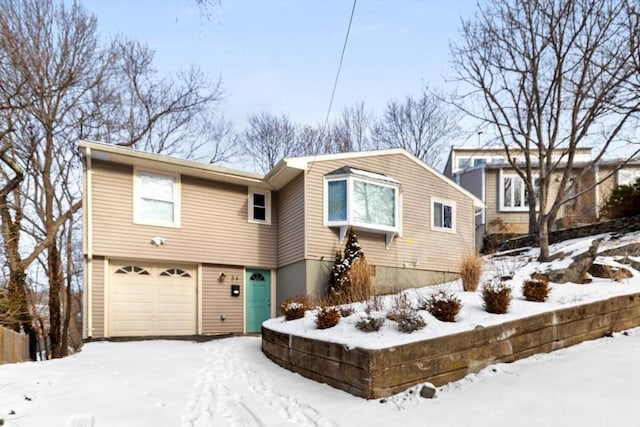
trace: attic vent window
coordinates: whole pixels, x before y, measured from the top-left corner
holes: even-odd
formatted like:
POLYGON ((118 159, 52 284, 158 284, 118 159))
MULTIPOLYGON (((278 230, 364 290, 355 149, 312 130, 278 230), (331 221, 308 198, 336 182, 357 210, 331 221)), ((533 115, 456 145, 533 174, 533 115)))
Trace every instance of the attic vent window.
POLYGON ((165 270, 160 273, 160 276, 165 276, 169 277, 174 276, 188 278, 192 276, 187 272, 181 269, 177 269, 173 268, 175 269, 169 269, 165 270))
POLYGON ((342 236, 342 231, 351 226, 376 232, 376 231, 394 235, 399 232, 399 211, 400 207, 399 194, 400 185, 398 181, 383 175, 347 167, 345 167, 325 175, 325 225, 329 227, 340 227, 342 236))
POLYGON ((115 271, 116 274, 133 274, 144 275, 148 275, 150 274, 148 271, 141 267, 137 266, 125 266, 120 268, 115 271))

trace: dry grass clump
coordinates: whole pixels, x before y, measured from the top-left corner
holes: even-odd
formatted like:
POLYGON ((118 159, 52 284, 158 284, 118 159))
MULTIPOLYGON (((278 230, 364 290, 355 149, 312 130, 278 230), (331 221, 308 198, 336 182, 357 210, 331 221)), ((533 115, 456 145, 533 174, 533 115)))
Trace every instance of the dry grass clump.
POLYGON ((432 294, 423 300, 422 306, 431 314, 439 320, 445 322, 455 322, 455 316, 459 313, 462 306, 461 300, 457 298, 454 294, 445 290, 441 290, 432 294))
POLYGON ((287 321, 292 320, 299 319, 304 317, 306 311, 310 309, 311 305, 309 297, 305 296, 297 296, 292 298, 288 298, 283 301, 281 305, 281 309, 284 316, 287 321))
POLYGON ((484 307, 487 312, 497 314, 503 314, 507 313, 511 300, 511 287, 501 280, 497 282, 489 282, 484 285, 482 291, 482 296, 484 303, 484 307))
POLYGON ((414 311, 414 309, 410 300, 407 293, 401 292, 394 296, 393 306, 391 310, 386 315, 387 319, 398 322, 400 317, 404 316, 404 313, 414 311))
POLYGON ((385 321, 385 317, 376 317, 369 314, 364 317, 360 318, 355 324, 356 328, 364 332, 375 332, 380 330, 385 321))
POLYGON ((321 307, 318 311, 315 321, 316 325, 318 329, 325 329, 330 328, 336 325, 340 321, 341 316, 339 308, 335 307, 321 307))
POLYGON ((464 291, 476 292, 483 270, 483 258, 476 252, 467 254, 463 257, 460 266, 460 273, 464 291))
POLYGON ((371 266, 367 261, 363 253, 352 265, 349 271, 349 275, 350 283, 348 289, 348 295, 350 302, 366 301, 372 296, 372 280, 373 270, 371 266))
POLYGON ((526 280, 523 285, 523 289, 522 289, 524 297, 529 301, 539 302, 543 302, 547 300, 548 296, 550 290, 548 281, 539 278, 537 279, 526 280))

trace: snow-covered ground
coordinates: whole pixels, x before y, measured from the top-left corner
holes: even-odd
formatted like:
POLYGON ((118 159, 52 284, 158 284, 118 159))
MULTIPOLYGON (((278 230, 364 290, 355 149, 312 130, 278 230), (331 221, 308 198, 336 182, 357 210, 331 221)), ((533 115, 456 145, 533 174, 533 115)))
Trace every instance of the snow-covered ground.
MULTIPOLYGON (((640 427, 640 402, 637 389, 640 382, 640 328, 548 354, 538 355, 510 364, 493 365, 478 373, 438 389, 436 398, 429 400, 418 397, 419 386, 387 399, 368 401, 291 373, 270 362, 261 352, 259 337, 235 337, 200 343, 176 341, 152 341, 119 343, 97 342, 86 344, 80 353, 61 360, 0 366, 0 418, 6 426, 89 426, 92 419, 95 427, 120 426, 320 427, 379 426, 538 426, 609 426, 640 427)), ((590 285, 554 285, 549 302, 533 303, 523 300, 518 288, 522 280, 533 271, 556 267, 529 262, 525 265, 515 258, 497 270, 514 269, 514 300, 509 315, 489 315, 482 310, 477 293, 460 293, 465 305, 455 324, 444 324, 426 316, 427 326, 421 333, 401 334, 388 324, 380 333, 366 334, 355 329, 350 318, 342 319, 338 327, 323 331, 316 331, 311 318, 293 322, 276 319, 269 322, 300 333, 322 334, 325 339, 342 340, 344 334, 352 334, 346 344, 377 347, 391 343, 439 335, 481 324, 486 325, 551 308, 565 307, 603 297, 640 291, 640 274, 619 282, 596 280, 590 285)), ((555 248, 569 253, 584 250, 590 238, 562 243, 555 248)), ((626 242, 640 240, 640 234, 625 237, 626 242)), ((608 241, 602 247, 620 245, 620 241, 608 241)), ((535 254, 521 254, 521 261, 535 254)))
POLYGON ((394 426, 420 426, 563 427, 640 426, 640 406, 638 398, 640 379, 640 328, 627 333, 584 343, 574 347, 508 364, 493 365, 478 373, 439 389, 435 399, 427 400, 417 396, 417 388, 385 400, 364 400, 282 369, 270 362, 260 351, 260 337, 237 337, 202 343, 157 341, 118 343, 90 343, 78 354, 62 360, 0 366, 0 417, 5 419, 5 426, 63 426, 74 415, 91 415, 96 427, 127 426, 305 427, 394 426))

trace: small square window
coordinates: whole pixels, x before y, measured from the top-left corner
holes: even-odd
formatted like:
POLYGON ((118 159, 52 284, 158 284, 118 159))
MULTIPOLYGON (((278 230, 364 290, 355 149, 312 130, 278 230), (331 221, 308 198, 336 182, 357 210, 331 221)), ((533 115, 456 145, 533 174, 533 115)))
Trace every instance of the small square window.
POLYGON ((249 221, 254 222, 269 224, 270 220, 269 208, 270 194, 269 192, 260 192, 256 190, 251 190, 249 198, 250 203, 249 210, 249 221))
POLYGON ((455 232, 455 203, 436 200, 434 200, 432 204, 432 229, 437 230, 455 232))

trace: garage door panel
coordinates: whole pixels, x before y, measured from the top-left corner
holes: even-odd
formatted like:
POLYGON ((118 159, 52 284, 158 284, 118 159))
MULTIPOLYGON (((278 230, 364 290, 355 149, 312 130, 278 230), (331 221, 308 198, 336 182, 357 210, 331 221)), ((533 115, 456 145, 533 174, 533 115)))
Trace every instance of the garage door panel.
POLYGON ((196 290, 195 271, 183 267, 156 265, 128 264, 112 265, 111 271, 109 312, 110 316, 110 326, 109 335, 114 336, 180 335, 196 334, 196 290))

